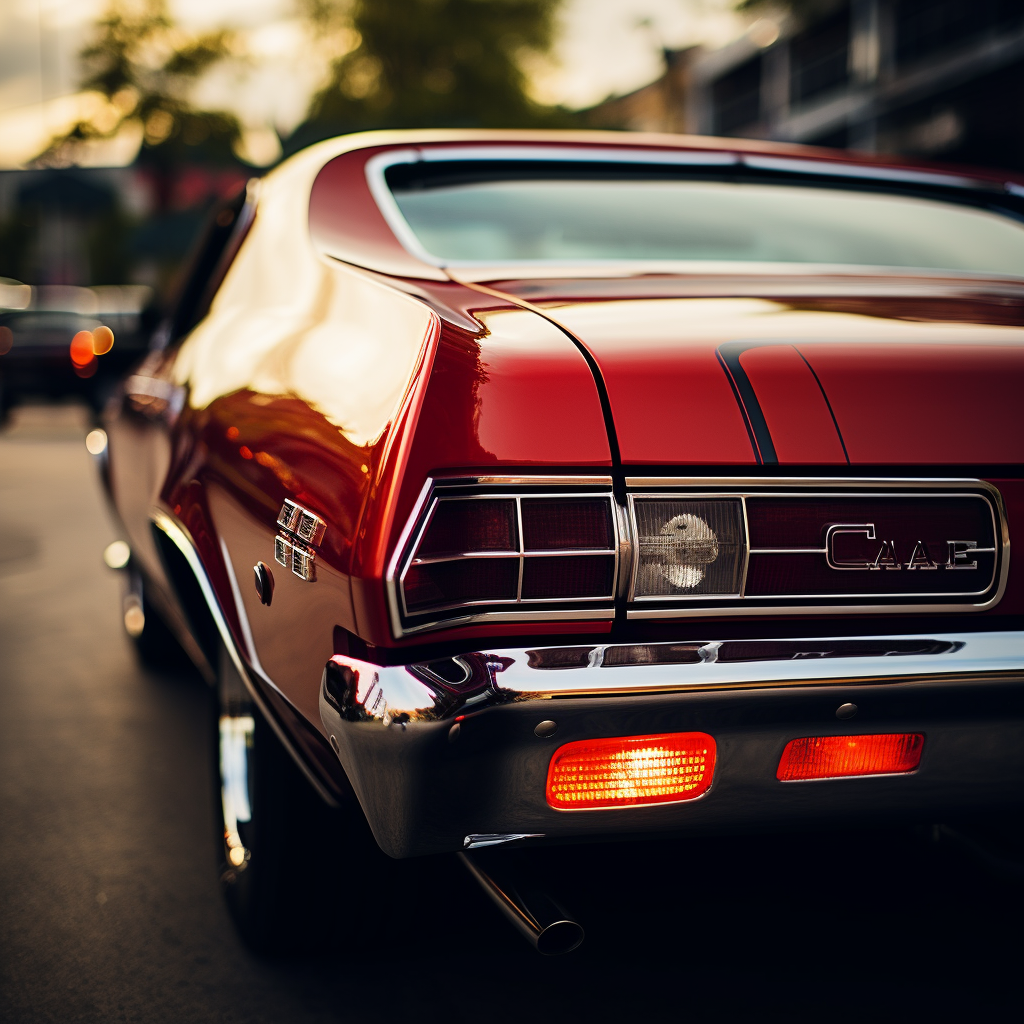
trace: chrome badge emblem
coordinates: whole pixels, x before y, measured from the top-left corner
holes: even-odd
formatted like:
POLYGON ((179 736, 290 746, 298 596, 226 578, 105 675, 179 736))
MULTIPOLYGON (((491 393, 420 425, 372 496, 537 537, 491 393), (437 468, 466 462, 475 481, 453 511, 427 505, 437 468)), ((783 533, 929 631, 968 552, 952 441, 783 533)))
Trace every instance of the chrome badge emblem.
POLYGON ((827 563, 831 569, 876 571, 885 570, 976 570, 979 562, 972 555, 994 552, 995 548, 980 548, 975 540, 947 540, 943 542, 927 542, 919 539, 914 542, 906 559, 902 560, 894 540, 877 539, 875 523, 867 524, 838 524, 829 526, 826 531, 824 551, 827 563), (873 558, 840 557, 836 552, 836 539, 845 535, 859 535, 866 541, 878 545, 873 558), (942 554, 937 559, 932 553, 938 548, 942 554))
POLYGON ((274 540, 274 556, 277 563, 291 570, 293 574, 308 582, 315 582, 315 553, 312 549, 322 541, 326 531, 326 522, 320 517, 286 498, 276 520, 281 530, 274 540))

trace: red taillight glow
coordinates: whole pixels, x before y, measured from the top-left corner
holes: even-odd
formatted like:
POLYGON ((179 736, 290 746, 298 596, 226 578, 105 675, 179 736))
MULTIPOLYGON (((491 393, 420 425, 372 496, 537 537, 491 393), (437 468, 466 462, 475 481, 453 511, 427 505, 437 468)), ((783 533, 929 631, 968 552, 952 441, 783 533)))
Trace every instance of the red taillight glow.
POLYGON ((874 735, 808 737, 791 740, 784 750, 778 767, 777 778, 782 781, 797 781, 883 774, 907 773, 916 770, 920 762, 924 738, 923 734, 878 734, 874 735))
POLYGON ((706 793, 713 778, 716 755, 715 741, 710 735, 698 732, 583 740, 566 743, 555 752, 549 766, 546 791, 548 804, 557 809, 580 810, 675 802, 694 799, 706 793))
POLYGON ((70 345, 70 355, 71 361, 77 375, 84 377, 92 376, 96 366, 96 357, 93 346, 93 336, 91 331, 79 331, 73 338, 70 345))

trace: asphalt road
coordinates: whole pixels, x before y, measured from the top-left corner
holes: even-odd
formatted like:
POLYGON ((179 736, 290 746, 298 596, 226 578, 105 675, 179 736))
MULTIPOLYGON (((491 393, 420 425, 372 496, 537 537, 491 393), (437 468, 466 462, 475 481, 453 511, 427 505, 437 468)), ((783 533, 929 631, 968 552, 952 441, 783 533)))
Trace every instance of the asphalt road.
POLYGON ((0 1021, 200 1022, 684 1020, 1020 1020, 1023 885, 986 872, 959 848, 918 828, 792 836, 705 840, 680 846, 636 844, 596 858, 581 850, 562 851, 555 863, 563 896, 588 929, 584 947, 566 957, 542 959, 503 923, 457 864, 448 859, 367 867, 347 861, 345 850, 310 849, 310 866, 341 899, 320 949, 282 961, 259 960, 235 936, 218 892, 206 745, 206 690, 199 679, 183 669, 158 673, 141 669, 119 623, 120 582, 100 560, 103 548, 114 536, 82 438, 85 421, 73 410, 26 410, 0 438, 0 1021), (344 915, 346 885, 372 891, 371 911, 352 921, 344 915))

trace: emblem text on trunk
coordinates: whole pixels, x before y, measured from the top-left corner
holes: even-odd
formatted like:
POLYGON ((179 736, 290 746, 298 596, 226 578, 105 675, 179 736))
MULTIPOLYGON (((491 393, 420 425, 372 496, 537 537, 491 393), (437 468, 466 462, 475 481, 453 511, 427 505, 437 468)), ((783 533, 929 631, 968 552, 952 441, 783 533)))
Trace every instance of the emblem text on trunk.
POLYGON ((829 526, 826 531, 825 552, 828 565, 836 570, 975 570, 979 567, 976 559, 971 559, 970 554, 978 548, 977 540, 948 540, 944 542, 927 542, 921 539, 914 542, 907 561, 900 561, 895 540, 877 540, 875 523, 867 524, 837 524, 829 526), (859 558, 840 557, 836 552, 837 540, 845 535, 860 536, 876 551, 875 557, 859 558), (937 548, 942 550, 942 557, 937 561, 931 553, 937 548))

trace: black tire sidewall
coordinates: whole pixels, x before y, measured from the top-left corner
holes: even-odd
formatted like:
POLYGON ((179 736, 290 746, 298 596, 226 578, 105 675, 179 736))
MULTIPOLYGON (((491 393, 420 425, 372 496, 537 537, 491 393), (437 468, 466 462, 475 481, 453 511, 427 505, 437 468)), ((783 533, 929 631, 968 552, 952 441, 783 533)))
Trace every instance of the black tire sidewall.
POLYGON ((220 685, 212 689, 210 724, 214 815, 221 886, 228 909, 242 940, 256 952, 272 955, 297 951, 306 947, 319 931, 316 863, 326 831, 336 831, 339 823, 302 774, 265 717, 251 700, 243 708, 255 720, 248 764, 248 786, 251 820, 237 825, 249 857, 241 869, 229 864, 222 794, 219 721, 225 706, 220 685))

